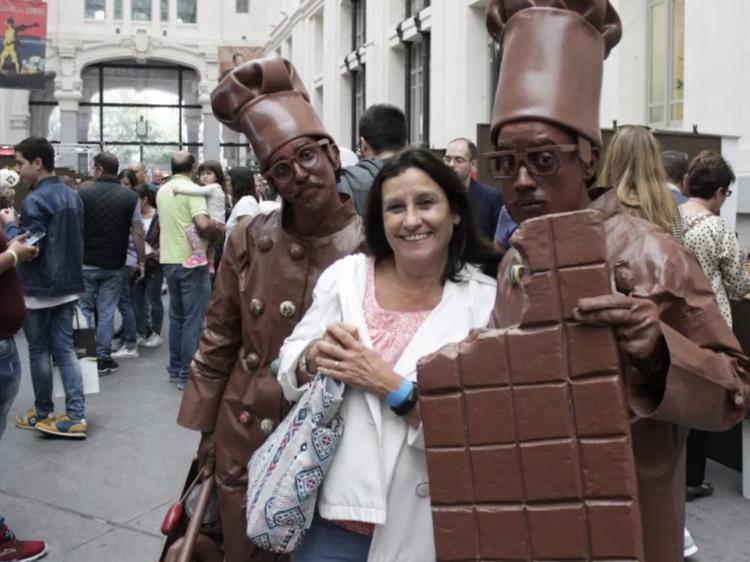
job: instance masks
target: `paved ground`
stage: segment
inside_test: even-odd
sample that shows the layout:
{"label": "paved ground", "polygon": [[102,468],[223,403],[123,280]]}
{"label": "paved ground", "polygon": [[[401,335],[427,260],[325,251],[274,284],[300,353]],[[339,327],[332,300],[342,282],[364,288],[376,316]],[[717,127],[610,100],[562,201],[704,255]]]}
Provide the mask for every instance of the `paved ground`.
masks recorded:
{"label": "paved ground", "polygon": [[[156,562],[161,542],[159,530],[164,514],[176,495],[197,444],[197,435],[176,426],[175,419],[181,395],[174,385],[168,383],[165,370],[167,352],[166,345],[158,349],[141,351],[140,360],[121,361],[121,372],[101,380],[101,393],[87,398],[89,437],[85,442],[71,442],[48,439],[32,431],[20,431],[10,424],[0,447],[0,508],[19,537],[40,538],[50,542],[49,562]],[[744,562],[750,559],[750,503],[740,496],[741,479],[738,473],[711,462],[708,477],[716,486],[716,496],[689,504],[689,526],[700,549],[696,562]],[[18,341],[24,369],[24,381],[11,414],[21,413],[33,403],[28,370],[28,356],[23,336]]]}

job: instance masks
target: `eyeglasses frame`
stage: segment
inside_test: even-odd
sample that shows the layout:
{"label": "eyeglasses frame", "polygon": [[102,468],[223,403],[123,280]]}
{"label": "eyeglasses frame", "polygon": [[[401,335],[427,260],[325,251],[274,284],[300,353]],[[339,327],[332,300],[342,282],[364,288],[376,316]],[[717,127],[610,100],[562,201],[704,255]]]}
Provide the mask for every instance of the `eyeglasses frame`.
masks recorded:
{"label": "eyeglasses frame", "polygon": [[[506,180],[515,177],[519,172],[522,163],[532,175],[541,176],[552,175],[559,171],[560,161],[559,154],[556,168],[550,172],[539,173],[529,162],[529,154],[534,154],[542,152],[567,153],[575,152],[580,150],[580,143],[575,144],[561,145],[550,145],[538,147],[528,148],[522,151],[510,150],[483,153],[486,162],[487,170],[490,175],[494,179]],[[516,167],[512,175],[508,176],[500,175],[493,170],[492,164],[495,159],[513,155],[517,159]]]}
{"label": "eyeglasses frame", "polygon": [[[331,141],[324,138],[312,143],[306,144],[299,147],[291,158],[279,160],[264,173],[261,176],[267,181],[270,179],[277,183],[284,185],[293,180],[296,173],[294,167],[294,163],[296,163],[302,168],[308,171],[318,163],[320,154],[319,153],[317,161],[309,167],[296,159],[300,151],[314,147],[316,151],[320,150],[324,155],[328,154],[326,147],[330,147]],[[291,165],[293,172],[291,178],[287,180],[279,180],[273,176],[273,170],[278,166],[285,163]]]}

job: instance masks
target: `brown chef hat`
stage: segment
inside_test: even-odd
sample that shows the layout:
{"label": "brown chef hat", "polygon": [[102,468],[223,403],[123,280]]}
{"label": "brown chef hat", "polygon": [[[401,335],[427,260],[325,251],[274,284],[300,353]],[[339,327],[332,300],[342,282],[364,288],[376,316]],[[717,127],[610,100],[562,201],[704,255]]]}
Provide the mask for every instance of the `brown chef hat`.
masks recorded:
{"label": "brown chef hat", "polygon": [[267,171],[269,158],[279,148],[291,141],[304,136],[323,137],[333,140],[327,132],[309,101],[308,93],[293,65],[285,59],[275,56],[251,61],[239,67],[227,76],[212,93],[212,109],[218,120],[233,130],[243,133],[248,138],[259,161],[261,173]]}
{"label": "brown chef hat", "polygon": [[602,143],[599,119],[604,60],[621,39],[622,28],[619,16],[607,0],[490,0],[487,10],[487,27],[490,34],[501,47],[502,61],[493,114],[491,137],[494,146],[502,126],[515,121],[538,120],[568,127],[601,148]]}

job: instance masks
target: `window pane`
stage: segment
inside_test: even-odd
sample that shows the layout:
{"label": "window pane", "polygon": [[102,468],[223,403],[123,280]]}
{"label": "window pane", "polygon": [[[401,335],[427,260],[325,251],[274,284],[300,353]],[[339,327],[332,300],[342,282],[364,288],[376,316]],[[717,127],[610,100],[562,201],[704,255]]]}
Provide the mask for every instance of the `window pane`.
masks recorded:
{"label": "window pane", "polygon": [[169,0],[160,0],[160,20],[163,22],[169,22]]}
{"label": "window pane", "polygon": [[671,116],[671,121],[676,122],[683,120],[683,114],[684,104],[680,102],[681,103],[676,103],[672,105]]}
{"label": "window pane", "polygon": [[85,18],[88,19],[104,20],[106,13],[106,0],[85,0]]}
{"label": "window pane", "polygon": [[666,90],[668,69],[667,38],[668,33],[667,20],[667,4],[661,4],[652,7],[651,14],[651,103],[657,103],[664,102]]}
{"label": "window pane", "polygon": [[411,4],[411,15],[415,15],[421,11],[425,6],[425,1],[423,0],[410,0]]}
{"label": "window pane", "polygon": [[663,105],[658,107],[651,108],[650,115],[650,123],[662,123],[665,121],[664,116],[664,109]]}
{"label": "window pane", "polygon": [[131,0],[132,4],[132,19],[135,21],[152,21],[152,4],[151,0]]}
{"label": "window pane", "polygon": [[122,20],[123,18],[123,0],[114,0],[114,19],[118,20]]}
{"label": "window pane", "polygon": [[133,143],[146,142],[162,142],[179,143],[179,109],[175,108],[106,107],[104,107],[104,142],[129,142]]}
{"label": "window pane", "polygon": [[177,9],[178,15],[177,13],[178,22],[181,23],[193,24],[197,23],[197,0],[178,0]]}
{"label": "window pane", "polygon": [[423,141],[423,43],[417,43],[412,46],[411,59],[412,68],[411,73],[411,121],[410,126],[412,143],[418,144]]}
{"label": "window pane", "polygon": [[674,0],[672,14],[672,34],[673,42],[672,73],[671,80],[672,88],[671,97],[672,101],[684,99],[684,65],[685,43],[684,39],[685,27],[685,0]]}
{"label": "window pane", "polygon": [[249,13],[249,0],[236,0],[236,12],[239,13]]}
{"label": "window pane", "polygon": [[171,167],[171,158],[179,149],[179,145],[171,145],[169,146],[143,146],[143,161],[148,171],[149,170],[158,169],[168,174]]}
{"label": "window pane", "polygon": [[358,0],[355,5],[356,13],[356,27],[355,44],[357,48],[366,43],[366,33],[365,29],[366,25],[366,0]]}

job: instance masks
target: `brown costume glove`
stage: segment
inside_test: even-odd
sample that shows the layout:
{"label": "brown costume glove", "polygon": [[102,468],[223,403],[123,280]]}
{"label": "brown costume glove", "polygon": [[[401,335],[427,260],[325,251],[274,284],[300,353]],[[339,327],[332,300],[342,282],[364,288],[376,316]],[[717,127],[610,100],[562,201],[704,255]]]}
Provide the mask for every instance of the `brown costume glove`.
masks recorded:
{"label": "brown costume glove", "polygon": [[205,477],[211,475],[215,472],[216,459],[215,444],[212,433],[203,433],[201,439],[197,453],[198,459],[198,468],[199,472],[203,472]]}
{"label": "brown costume glove", "polygon": [[668,352],[660,324],[660,314],[657,305],[650,300],[618,294],[604,296],[580,300],[574,314],[575,320],[588,325],[613,327],[616,333],[620,349],[631,357],[633,363],[641,372],[648,373],[664,369],[668,356]]}

